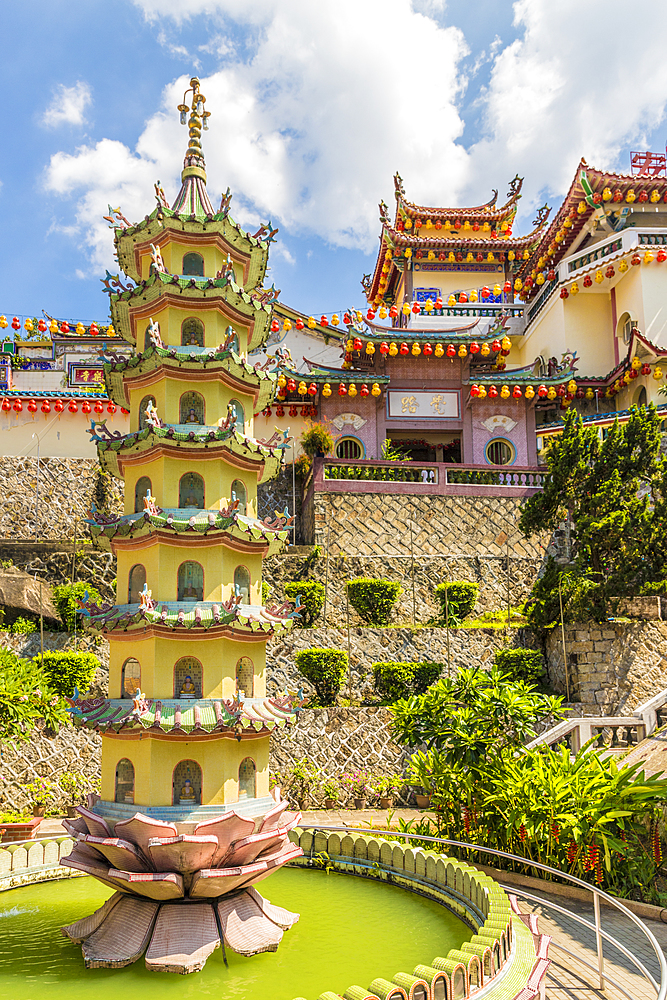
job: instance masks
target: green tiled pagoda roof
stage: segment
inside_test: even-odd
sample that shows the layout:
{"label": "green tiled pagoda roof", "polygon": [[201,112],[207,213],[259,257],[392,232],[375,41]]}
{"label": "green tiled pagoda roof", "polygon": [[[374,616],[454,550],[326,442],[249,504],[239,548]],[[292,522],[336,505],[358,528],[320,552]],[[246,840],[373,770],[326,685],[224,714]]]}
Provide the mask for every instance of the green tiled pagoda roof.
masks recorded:
{"label": "green tiled pagoda roof", "polygon": [[296,611],[287,612],[284,604],[280,609],[225,602],[175,602],[153,601],[148,594],[148,603],[116,605],[111,604],[82,606],[80,613],[85,614],[85,625],[94,631],[106,633],[121,629],[125,631],[141,631],[153,625],[175,630],[186,629],[208,630],[214,627],[231,627],[234,631],[256,634],[260,638],[291,629]]}

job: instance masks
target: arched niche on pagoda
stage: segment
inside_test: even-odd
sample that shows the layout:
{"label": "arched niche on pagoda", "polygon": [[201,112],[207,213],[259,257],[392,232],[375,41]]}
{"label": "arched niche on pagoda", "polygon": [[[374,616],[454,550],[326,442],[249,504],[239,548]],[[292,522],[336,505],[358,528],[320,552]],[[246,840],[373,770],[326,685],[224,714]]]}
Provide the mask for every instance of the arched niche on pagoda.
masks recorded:
{"label": "arched niche on pagoda", "polygon": [[246,757],[241,762],[239,766],[239,799],[256,798],[256,766],[254,760],[250,757]]}
{"label": "arched niche on pagoda", "polygon": [[231,490],[231,502],[238,501],[238,505],[237,512],[245,515],[247,511],[247,491],[244,483],[238,479],[232,481]]}
{"label": "arched niche on pagoda", "polygon": [[202,786],[202,771],[200,765],[195,761],[188,758],[179,762],[174,769],[172,776],[172,805],[193,806],[201,804]]}
{"label": "arched niche on pagoda", "polygon": [[192,655],[179,658],[174,667],[174,698],[202,698],[202,663]]}
{"label": "arched niche on pagoda", "polygon": [[144,505],[144,500],[147,494],[147,492],[152,491],[151,479],[147,476],[142,476],[137,481],[135,488],[134,511],[137,512],[143,512],[145,508]]}
{"label": "arched niche on pagoda", "polygon": [[240,434],[244,434],[245,424],[245,413],[243,405],[236,399],[231,399],[229,406],[233,409],[236,429]]}
{"label": "arched niche on pagoda", "polygon": [[141,680],[141,667],[139,661],[134,657],[129,657],[123,664],[121,672],[121,698],[133,698],[138,690],[140,690]]}
{"label": "arched niche on pagoda", "polygon": [[135,775],[134,766],[130,760],[126,758],[122,758],[116,765],[115,774],[115,784],[114,801],[120,803],[134,803],[134,793]]}
{"label": "arched niche on pagoda", "polygon": [[191,390],[186,392],[180,397],[179,406],[179,420],[180,424],[205,425],[205,404],[204,397],[199,393]]}
{"label": "arched niche on pagoda", "polygon": [[204,573],[203,568],[198,562],[192,561],[185,561],[178,567],[177,594],[177,600],[180,602],[195,602],[203,600]]}
{"label": "arched niche on pagoda", "polygon": [[184,320],[181,326],[181,346],[195,346],[204,347],[204,340],[205,330],[203,322],[199,319],[195,317],[189,317]]}
{"label": "arched niche on pagoda", "polygon": [[146,412],[148,405],[152,404],[155,408],[156,404],[155,396],[149,395],[143,398],[139,406],[139,430],[144,429],[148,424]]}
{"label": "arched niche on pagoda", "polygon": [[184,254],[182,261],[182,274],[190,276],[204,276],[204,259],[202,255],[196,252],[190,251]]}
{"label": "arched niche on pagoda", "polygon": [[198,509],[204,509],[205,505],[205,485],[202,476],[196,473],[188,472],[183,475],[179,482],[179,509],[191,508]]}
{"label": "arched niche on pagoda", "polygon": [[241,598],[241,604],[250,605],[250,595],[251,579],[249,570],[245,565],[236,566],[234,573],[234,590],[235,596]]}
{"label": "arched niche on pagoda", "polygon": [[254,665],[252,659],[247,656],[241,656],[237,662],[235,671],[236,689],[237,694],[243,692],[246,697],[253,697],[254,691]]}
{"label": "arched niche on pagoda", "polygon": [[128,576],[128,604],[138,604],[140,601],[140,595],[146,583],[146,572],[145,567],[141,564],[136,564],[131,567]]}

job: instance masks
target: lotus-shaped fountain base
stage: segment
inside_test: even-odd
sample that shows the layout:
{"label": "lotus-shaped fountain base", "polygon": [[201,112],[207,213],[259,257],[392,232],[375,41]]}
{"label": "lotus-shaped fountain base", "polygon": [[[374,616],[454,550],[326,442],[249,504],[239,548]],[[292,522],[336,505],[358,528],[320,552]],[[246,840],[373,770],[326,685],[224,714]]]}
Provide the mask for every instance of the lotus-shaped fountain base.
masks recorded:
{"label": "lotus-shaped fountain base", "polygon": [[179,832],[178,826],[137,813],[132,818],[116,823],[113,832],[103,818],[87,808],[79,807],[80,818],[65,824],[76,841],[71,853],[61,864],[80,870],[117,890],[95,913],[61,930],[73,941],[81,944],[86,967],[120,967],[133,963],[146,951],[145,965],[151,970],[184,973],[199,971],[215,948],[226,946],[243,955],[276,950],[284,932],[298,920],[298,915],[270,903],[257,892],[253,885],[303,852],[289,841],[288,833],[299,822],[300,814],[286,814],[287,802],[280,802],[265,815],[255,820],[232,811],[193,825],[192,833]]}

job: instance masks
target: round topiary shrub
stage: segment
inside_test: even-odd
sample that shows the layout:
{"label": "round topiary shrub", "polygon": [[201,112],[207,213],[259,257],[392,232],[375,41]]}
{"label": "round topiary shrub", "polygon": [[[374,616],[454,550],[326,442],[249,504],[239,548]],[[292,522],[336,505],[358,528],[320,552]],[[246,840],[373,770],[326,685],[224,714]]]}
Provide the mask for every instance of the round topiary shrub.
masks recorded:
{"label": "round topiary shrub", "polygon": [[75,621],[78,630],[84,631],[85,618],[79,613],[79,600],[83,600],[87,591],[90,603],[99,605],[103,603],[103,599],[97,589],[89,584],[81,581],[76,583],[57,586],[53,588],[53,600],[67,632],[75,632]]}
{"label": "round topiary shrub", "polygon": [[442,664],[431,662],[377,662],[372,665],[375,690],[383,699],[392,703],[415,694],[423,694],[429,686],[439,678]]}
{"label": "round topiary shrub", "polygon": [[311,648],[297,651],[295,659],[298,669],[309,682],[314,686],[319,704],[324,706],[333,705],[337,696],[348,668],[348,657],[346,653],[339,650],[323,648]]}
{"label": "round topiary shrub", "polygon": [[325,586],[317,581],[302,581],[300,582],[290,582],[285,585],[285,593],[287,597],[294,601],[299,595],[301,599],[300,612],[300,617],[295,619],[295,625],[306,628],[312,627],[314,623],[319,617],[323,609],[325,596]]}
{"label": "round topiary shrub", "polygon": [[393,608],[403,590],[399,582],[368,578],[357,578],[346,582],[347,592],[350,602],[361,618],[370,625],[379,626],[388,625],[391,621]]}
{"label": "round topiary shrub", "polygon": [[[76,687],[81,695],[87,692],[100,664],[99,659],[93,654],[88,652],[66,651],[45,651],[43,655],[44,672],[50,685],[62,696],[72,696]],[[42,655],[35,657],[35,662],[39,665]]]}
{"label": "round topiary shrub", "polygon": [[530,683],[538,683],[545,672],[544,658],[541,652],[529,649],[518,648],[516,649],[505,649],[497,651],[495,655],[495,663],[498,668],[509,675],[513,681],[524,681]]}
{"label": "round topiary shrub", "polygon": [[[448,618],[461,621],[471,614],[477,602],[479,594],[479,587],[476,583],[465,581],[448,581],[435,586],[434,595],[440,606],[440,616],[443,622]],[[445,607],[447,599],[448,609]]]}

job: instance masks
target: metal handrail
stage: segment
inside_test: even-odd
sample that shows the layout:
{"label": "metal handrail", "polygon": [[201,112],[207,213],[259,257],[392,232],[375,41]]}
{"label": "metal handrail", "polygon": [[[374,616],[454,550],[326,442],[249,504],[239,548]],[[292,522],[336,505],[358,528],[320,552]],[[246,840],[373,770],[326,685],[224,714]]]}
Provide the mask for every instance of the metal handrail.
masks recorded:
{"label": "metal handrail", "polygon": [[[667,1000],[667,960],[657,940],[646,924],[616,898],[577,877],[539,862],[517,856],[501,850],[439,837],[375,828],[358,828],[311,824],[306,824],[302,829],[323,830],[347,834],[352,833],[425,841],[480,852],[522,864],[556,876],[592,893],[595,918],[594,924],[551,902],[532,896],[516,886],[500,886],[511,892],[565,913],[576,921],[584,924],[595,932],[599,982],[599,989],[604,990],[605,979],[628,997],[627,991],[604,971],[603,938],[616,947],[631,960],[657,992],[656,1000]],[[660,969],[660,982],[659,986],[643,964],[623,946],[601,929],[600,904],[601,899],[624,914],[640,929],[650,944],[657,958]],[[579,956],[554,942],[555,946],[590,968],[595,968]]]}

